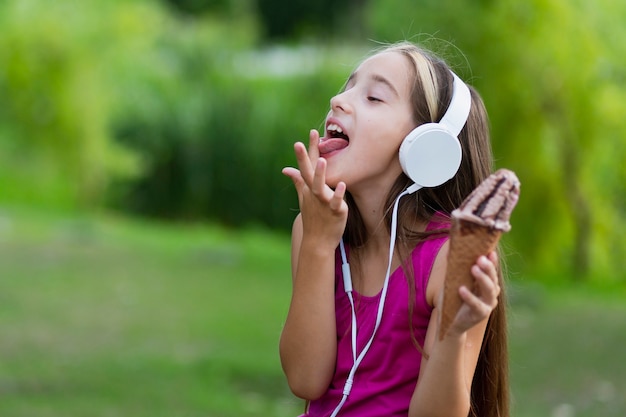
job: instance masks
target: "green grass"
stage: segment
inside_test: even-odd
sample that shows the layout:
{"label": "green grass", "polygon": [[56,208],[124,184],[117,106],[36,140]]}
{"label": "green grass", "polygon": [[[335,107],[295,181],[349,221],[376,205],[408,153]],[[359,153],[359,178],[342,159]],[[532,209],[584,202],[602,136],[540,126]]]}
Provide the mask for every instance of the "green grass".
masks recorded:
{"label": "green grass", "polygon": [[303,407],[291,397],[283,378],[277,354],[277,341],[289,298],[290,282],[287,238],[260,232],[239,233],[212,227],[178,227],[146,224],[113,218],[81,219],[50,218],[12,213],[1,215],[0,250],[1,277],[0,283],[0,416],[292,416]]}
{"label": "green grass", "polygon": [[626,298],[623,288],[615,288],[610,293],[601,288],[577,287],[555,287],[547,289],[536,285],[528,285],[519,292],[527,294],[514,298],[509,316],[511,369],[515,417],[535,417],[539,416],[556,417],[625,417],[626,413]]}
{"label": "green grass", "polygon": [[[277,343],[290,295],[289,237],[259,230],[235,231],[208,225],[194,226],[155,224],[103,215],[72,217],[13,209],[0,210],[0,415],[13,417],[82,416],[184,417],[297,416],[303,405],[289,394],[279,364]],[[516,417],[626,417],[626,295],[586,288],[551,288],[516,282],[512,288],[510,320],[512,386]]]}

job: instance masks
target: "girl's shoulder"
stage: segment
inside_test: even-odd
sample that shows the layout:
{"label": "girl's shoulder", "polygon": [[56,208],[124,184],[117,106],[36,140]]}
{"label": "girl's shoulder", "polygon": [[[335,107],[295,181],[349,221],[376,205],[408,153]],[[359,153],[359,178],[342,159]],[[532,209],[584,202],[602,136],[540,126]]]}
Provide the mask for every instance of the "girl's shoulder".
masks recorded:
{"label": "girl's shoulder", "polygon": [[448,240],[451,223],[450,217],[442,213],[437,212],[430,219],[425,229],[425,237],[418,243],[413,252],[414,257],[417,256],[424,258],[428,261],[432,262],[440,250],[443,244]]}
{"label": "girl's shoulder", "polygon": [[413,252],[412,257],[413,265],[415,270],[419,271],[416,275],[416,279],[420,281],[423,289],[425,289],[425,298],[427,303],[432,307],[434,304],[434,294],[436,294],[440,284],[439,276],[445,271],[449,236],[449,231],[451,223],[450,218],[443,213],[436,213],[431,219],[426,228],[426,232],[430,234],[421,242],[417,245]]}

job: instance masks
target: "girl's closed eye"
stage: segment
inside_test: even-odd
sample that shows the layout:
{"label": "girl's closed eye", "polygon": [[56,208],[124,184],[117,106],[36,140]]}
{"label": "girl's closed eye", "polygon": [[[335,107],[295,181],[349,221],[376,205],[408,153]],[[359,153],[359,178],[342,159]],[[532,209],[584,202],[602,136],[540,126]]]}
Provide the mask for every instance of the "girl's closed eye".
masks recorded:
{"label": "girl's closed eye", "polygon": [[368,101],[373,102],[382,102],[383,100],[377,97],[373,96],[369,96],[367,97]]}

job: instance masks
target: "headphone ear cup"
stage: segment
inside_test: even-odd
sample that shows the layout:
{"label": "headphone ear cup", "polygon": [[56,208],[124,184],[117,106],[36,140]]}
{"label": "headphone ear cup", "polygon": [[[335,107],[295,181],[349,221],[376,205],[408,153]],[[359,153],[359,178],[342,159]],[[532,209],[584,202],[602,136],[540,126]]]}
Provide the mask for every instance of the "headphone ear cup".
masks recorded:
{"label": "headphone ear cup", "polygon": [[407,135],[400,146],[399,157],[401,166],[405,174],[414,182],[423,187],[434,187],[444,183],[455,175],[460,165],[461,159],[461,147],[457,137],[439,123],[427,123],[419,126]]}
{"label": "headphone ear cup", "polygon": [[[411,175],[412,170],[410,168],[411,155],[415,152],[414,149],[416,142],[421,143],[422,139],[418,139],[431,132],[433,128],[438,125],[435,123],[425,123],[417,127],[407,134],[402,143],[399,150],[399,157],[402,168],[405,174],[414,181],[415,181]],[[416,146],[419,148],[419,144]]]}

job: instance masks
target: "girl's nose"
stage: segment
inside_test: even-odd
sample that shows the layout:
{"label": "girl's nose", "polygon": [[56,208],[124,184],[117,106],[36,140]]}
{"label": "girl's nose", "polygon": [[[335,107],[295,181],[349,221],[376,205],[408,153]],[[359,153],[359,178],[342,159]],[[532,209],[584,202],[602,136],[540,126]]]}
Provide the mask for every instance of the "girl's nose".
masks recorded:
{"label": "girl's nose", "polygon": [[351,108],[347,101],[346,92],[342,92],[332,97],[330,101],[331,109],[335,111],[350,112]]}

